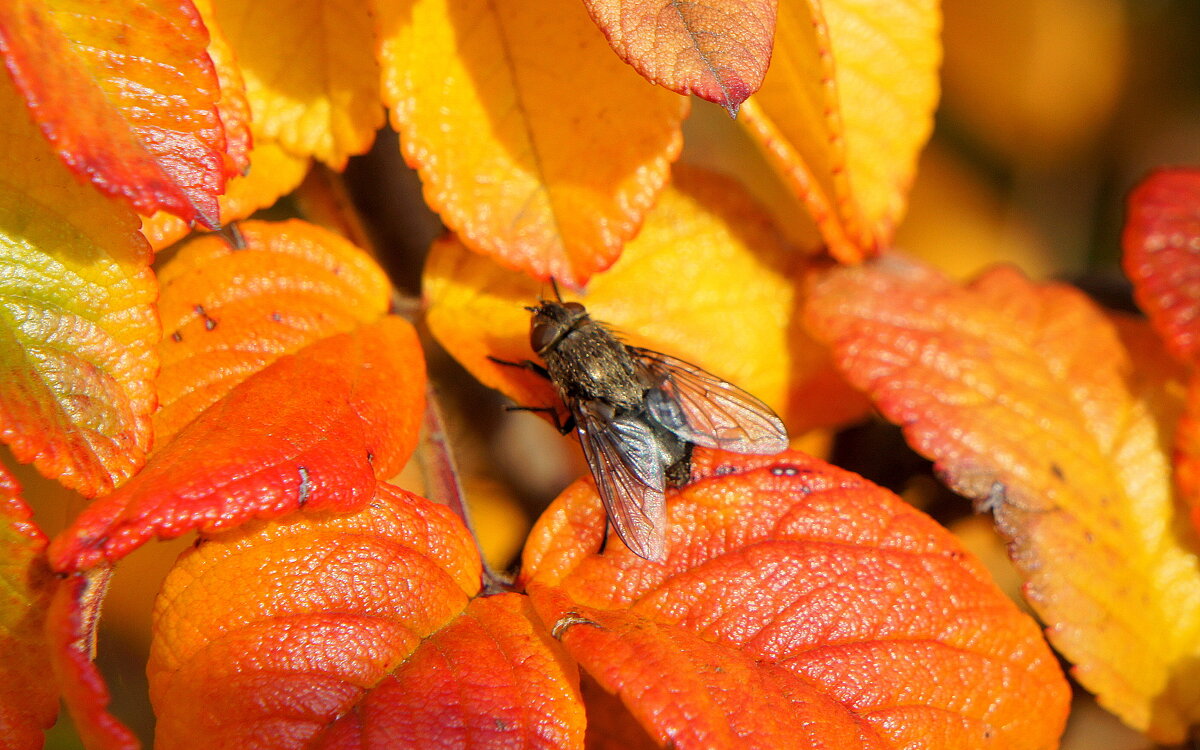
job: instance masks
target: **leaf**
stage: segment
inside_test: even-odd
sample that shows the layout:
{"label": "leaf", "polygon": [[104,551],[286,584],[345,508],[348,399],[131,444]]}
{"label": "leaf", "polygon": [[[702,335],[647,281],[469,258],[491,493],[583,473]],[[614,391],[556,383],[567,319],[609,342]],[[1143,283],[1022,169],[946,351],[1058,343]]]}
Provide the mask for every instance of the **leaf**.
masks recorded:
{"label": "leaf", "polygon": [[1189,382],[1184,410],[1178,423],[1174,446],[1175,480],[1180,494],[1190,511],[1190,516],[1193,527],[1200,531],[1200,375],[1193,375]]}
{"label": "leaf", "polygon": [[1047,626],[1050,641],[1073,664],[1076,678],[1124,721],[1164,743],[1179,741],[1200,715],[1194,686],[1200,683],[1200,611],[1180,603],[1200,600],[1200,568],[1192,541],[1180,535],[1167,458],[1170,418],[1159,420],[1163,395],[1145,392],[1154,383],[1133,364],[1112,323],[1079,292],[1061,285],[1035,286],[1008,268],[992,271],[968,286],[955,285],[931,270],[886,257],[878,263],[829,273],[812,292],[809,324],[828,335],[839,363],[854,383],[868,392],[886,418],[902,426],[913,449],[931,458],[950,487],[994,511],[999,529],[1011,540],[1010,553],[1026,580],[1025,595]]}
{"label": "leaf", "polygon": [[510,593],[472,600],[457,618],[424,640],[404,663],[378,683],[355,708],[331,725],[314,747],[327,748],[371,746],[376,738],[412,747],[479,748],[582,748],[585,718],[578,691],[576,667],[540,623],[526,597]]}
{"label": "leaf", "polygon": [[[273,205],[279,198],[295,189],[303,180],[310,164],[307,158],[293,156],[273,142],[259,139],[249,156],[249,170],[245,176],[235,176],[228,182],[227,191],[219,200],[221,215],[228,224],[248,217],[258,210]],[[186,224],[177,218],[163,212],[159,212],[150,217],[143,217],[142,232],[155,250],[162,250],[186,236],[190,230]]]}
{"label": "leaf", "polygon": [[771,161],[814,217],[832,255],[843,262],[856,262],[890,245],[894,230],[904,211],[907,191],[914,174],[918,153],[928,138],[938,95],[937,73],[940,56],[938,4],[932,0],[846,0],[812,3],[784,0],[780,4],[772,65],[760,89],[743,107],[744,119]]}
{"label": "leaf", "polygon": [[[192,0],[208,33],[209,42],[207,48],[217,76],[220,92],[217,108],[226,136],[226,146],[224,154],[228,174],[232,176],[244,175],[250,167],[250,154],[253,143],[250,105],[246,95],[244,80],[234,52],[215,20],[212,0]],[[221,205],[222,220],[227,223],[238,217],[229,217]]]}
{"label": "leaf", "polygon": [[384,79],[383,91],[407,161],[419,171],[427,202],[469,247],[539,279],[556,278],[573,287],[582,287],[594,273],[612,265],[667,181],[669,166],[681,148],[680,123],[687,111],[687,99],[651,87],[614,57],[578,3],[514,0],[483,4],[466,0],[420,0],[409,3],[375,2]]}
{"label": "leaf", "polygon": [[223,192],[226,173],[223,154],[226,147],[225,133],[216,107],[220,92],[217,76],[208,53],[206,29],[190,0],[107,0],[80,2],[69,0],[11,0],[0,5],[0,53],[42,131],[71,170],[88,178],[100,191],[126,199],[139,213],[150,214],[161,208],[188,222],[197,220],[213,229],[219,224],[217,195]]}
{"label": "leaf", "polygon": [[[804,261],[785,246],[762,212],[733,181],[701,170],[677,168],[675,177],[638,236],[628,244],[620,262],[590,283],[587,294],[579,297],[593,315],[625,334],[630,344],[660,350],[703,367],[745,389],[784,413],[794,433],[862,414],[861,398],[831,377],[828,356],[794,320],[797,297],[794,280]],[[529,347],[529,313],[523,308],[550,292],[546,287],[470,253],[453,238],[434,243],[423,278],[429,328],[441,344],[480,380],[523,405],[556,405],[559,398],[547,382],[521,369],[495,364],[487,356],[513,361],[535,358]]]}
{"label": "leaf", "polygon": [[365,152],[370,147],[376,130],[384,121],[379,92],[379,68],[374,55],[371,20],[365,5],[357,0],[212,0],[215,22],[233,50],[244,78],[255,135],[272,140],[301,159],[311,156],[340,171],[349,156]]}
{"label": "leaf", "polygon": [[189,242],[164,266],[159,277],[162,293],[159,310],[165,333],[159,348],[163,366],[157,381],[160,409],[154,416],[156,446],[167,445],[176,432],[248,377],[283,356],[328,336],[347,331],[380,318],[388,309],[390,289],[386,276],[365,252],[326,230],[299,220],[276,223],[250,221],[238,225],[243,246],[235,249],[222,236],[208,235]]}
{"label": "leaf", "polygon": [[48,610],[46,631],[49,641],[54,682],[62,692],[62,700],[70,711],[75,729],[87,750],[136,750],[139,745],[132,733],[106,710],[112,696],[92,660],[100,607],[111,576],[111,568],[106,566],[83,573],[66,576],[56,588]]}
{"label": "leaf", "polygon": [[603,555],[596,553],[605,529],[603,512],[590,482],[577,482],[555,501],[538,522],[526,546],[521,577],[538,612],[572,657],[605,689],[617,695],[657,743],[677,747],[942,747],[1053,748],[1063,728],[1070,692],[1034,622],[1015,608],[947,531],[885,490],[799,452],[750,457],[697,449],[693,483],[670,494],[667,556],[663,564],[648,563],[611,538]]}
{"label": "leaf", "polygon": [[354,332],[326,338],[279,360],[246,380],[180,432],[172,443],[156,453],[141,473],[115,493],[91,505],[50,546],[51,565],[63,573],[119,559],[152,537],[173,538],[194,529],[209,534],[239,525],[252,518],[271,518],[299,509],[353,512],[369,501],[377,479],[389,477],[403,466],[415,446],[424,399],[424,361],[412,326],[391,315]]}
{"label": "leaf", "polygon": [[[186,553],[165,583],[155,610],[155,636],[148,671],[157,718],[157,741],[169,747],[498,747],[525,738],[531,747],[565,747],[570,734],[558,724],[580,711],[577,696],[560,653],[546,633],[536,631],[522,598],[512,594],[472,601],[480,586],[481,566],[470,533],[448,509],[382,483],[372,504],[352,515],[306,514],[238,529]],[[582,716],[575,716],[574,734],[582,735]]]}
{"label": "leaf", "polygon": [[55,581],[45,559],[46,537],[31,519],[30,510],[21,498],[17,483],[0,464],[0,731],[1,745],[7,750],[38,750],[43,745],[43,732],[54,723],[58,708],[58,693],[54,682],[45,678],[50,670],[49,652],[44,631],[44,619]]}
{"label": "leaf", "polygon": [[1159,170],[1145,179],[1130,195],[1128,215],[1123,237],[1125,271],[1133,282],[1136,298],[1175,355],[1185,362],[1200,363],[1200,169]]}
{"label": "leaf", "polygon": [[60,163],[23,112],[17,93],[5,76],[0,76],[0,111],[12,114],[0,119],[0,171],[5,185],[0,191],[0,435],[20,462],[32,462],[39,471],[88,496],[108,492],[140,467],[150,440],[150,414],[154,407],[152,379],[158,366],[153,347],[160,333],[153,306],[156,292],[149,249],[138,233],[136,215],[77,181]]}
{"label": "leaf", "polygon": [[720,2],[671,2],[664,0],[629,2],[622,0],[585,0],[585,5],[617,54],[647,79],[680,94],[695,94],[703,99],[722,105],[735,117],[742,102],[760,87],[770,61],[775,25],[777,0],[724,0]]}

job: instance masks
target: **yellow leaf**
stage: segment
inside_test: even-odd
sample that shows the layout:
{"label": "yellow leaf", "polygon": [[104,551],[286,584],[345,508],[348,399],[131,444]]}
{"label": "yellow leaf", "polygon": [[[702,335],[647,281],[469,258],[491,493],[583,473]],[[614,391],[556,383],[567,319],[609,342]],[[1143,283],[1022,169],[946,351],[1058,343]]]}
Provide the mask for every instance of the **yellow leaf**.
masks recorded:
{"label": "yellow leaf", "polygon": [[215,21],[233,49],[242,71],[251,108],[254,133],[274,140],[297,157],[313,156],[337,170],[342,168],[350,155],[366,152],[384,118],[379,101],[379,70],[374,54],[371,22],[365,2],[353,0],[213,0]]}
{"label": "yellow leaf", "polygon": [[0,77],[0,145],[0,362],[0,439],[9,444],[18,461],[31,462],[43,473],[89,496],[110,491],[142,465],[150,437],[150,414],[155,404],[152,379],[158,367],[154,346],[160,333],[153,305],[157,289],[150,269],[151,251],[139,233],[136,215],[122,204],[105,197],[88,184],[81,184],[60,162],[30,120],[13,85],[4,74]]}
{"label": "yellow leaf", "polygon": [[938,93],[937,70],[940,58],[938,9],[935,0],[829,0],[819,3],[781,0],[772,64],[760,90],[743,107],[743,115],[770,159],[814,217],[833,255],[850,263],[888,246],[905,206],[906,193],[913,176],[918,152],[928,138]]}
{"label": "yellow leaf", "polygon": [[407,160],[419,170],[427,201],[468,246],[543,280],[551,276],[577,288],[616,259],[622,246],[636,231],[665,182],[681,144],[679,128],[688,100],[647,83],[615,57],[581,5],[547,0],[499,0],[490,4],[466,0],[416,0],[404,3],[376,2],[382,49],[384,93]]}

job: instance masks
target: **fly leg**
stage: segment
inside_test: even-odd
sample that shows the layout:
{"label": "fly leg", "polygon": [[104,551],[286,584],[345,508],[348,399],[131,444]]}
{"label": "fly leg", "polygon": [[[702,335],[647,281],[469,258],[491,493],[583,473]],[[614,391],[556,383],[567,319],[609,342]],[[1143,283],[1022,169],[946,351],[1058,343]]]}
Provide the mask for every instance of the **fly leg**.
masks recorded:
{"label": "fly leg", "polygon": [[[575,429],[576,423],[574,415],[570,414],[565,421],[560,416],[558,410],[552,407],[540,406],[525,406],[516,405],[505,407],[509,411],[524,411],[544,413],[549,414],[556,428],[561,434],[566,435]],[[488,355],[488,359],[498,364],[527,370],[545,379],[550,380],[549,372],[542,366],[529,360],[515,361],[504,360]]]}

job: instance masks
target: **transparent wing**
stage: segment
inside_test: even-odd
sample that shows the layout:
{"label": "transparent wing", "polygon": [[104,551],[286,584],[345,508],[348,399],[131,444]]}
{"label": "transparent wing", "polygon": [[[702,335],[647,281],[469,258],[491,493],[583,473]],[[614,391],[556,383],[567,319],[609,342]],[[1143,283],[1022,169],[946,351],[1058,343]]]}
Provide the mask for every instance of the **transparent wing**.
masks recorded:
{"label": "transparent wing", "polygon": [[651,428],[640,420],[626,417],[605,418],[581,402],[574,406],[578,436],[609,519],[620,538],[634,552],[645,559],[657,561],[665,557],[664,453]]}
{"label": "transparent wing", "polygon": [[652,387],[647,394],[647,406],[655,420],[682,439],[697,445],[739,453],[770,455],[788,448],[788,436],[783,423],[771,408],[750,394],[694,365],[658,352],[634,347],[627,347],[647,372]]}

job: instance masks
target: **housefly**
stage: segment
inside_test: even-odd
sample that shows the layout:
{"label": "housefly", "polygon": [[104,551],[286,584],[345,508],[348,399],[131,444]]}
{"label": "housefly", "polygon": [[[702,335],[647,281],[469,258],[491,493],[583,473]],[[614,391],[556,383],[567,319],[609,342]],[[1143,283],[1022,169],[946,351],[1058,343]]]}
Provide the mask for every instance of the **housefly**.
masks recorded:
{"label": "housefly", "polygon": [[552,408],[516,407],[552,413],[563,435],[575,429],[611,524],[629,549],[648,560],[661,560],[665,554],[665,488],[687,482],[693,445],[749,454],[775,454],[789,446],[786,430],[778,416],[760,400],[698,367],[662,353],[626,345],[603,323],[592,320],[580,303],[542,300],[531,312],[530,345],[544,363],[494,361],[525,367],[552,381],[570,415],[564,423]]}

